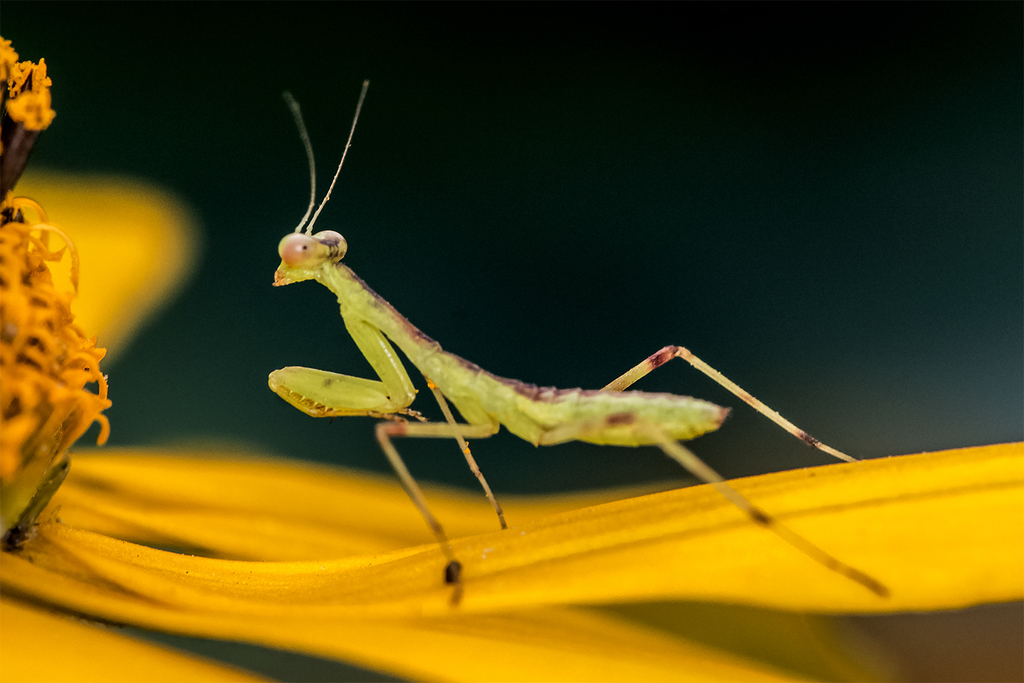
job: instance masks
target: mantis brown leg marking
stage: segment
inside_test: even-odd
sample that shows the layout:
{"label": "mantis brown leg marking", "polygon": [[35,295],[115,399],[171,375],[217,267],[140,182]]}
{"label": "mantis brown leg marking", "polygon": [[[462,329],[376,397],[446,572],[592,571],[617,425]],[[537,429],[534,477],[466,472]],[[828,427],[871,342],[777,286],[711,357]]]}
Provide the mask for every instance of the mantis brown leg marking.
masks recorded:
{"label": "mantis brown leg marking", "polygon": [[445,568],[445,583],[454,587],[450,600],[451,607],[456,607],[461,601],[463,590],[463,585],[461,581],[462,564],[456,560],[451,560]]}
{"label": "mantis brown leg marking", "polygon": [[603,388],[612,391],[623,391],[637,381],[673,358],[682,358],[698,370],[732,393],[792,435],[813,447],[846,462],[856,462],[856,459],[823,443],[784,418],[748,392],[740,387],[682,346],[666,346]]}
{"label": "mantis brown leg marking", "polygon": [[445,583],[451,585],[460,583],[462,567],[461,563],[456,560],[452,560],[446,567],[445,572]]}
{"label": "mantis brown leg marking", "polygon": [[[455,438],[472,472],[476,476],[499,519],[500,525],[503,530],[508,528],[500,505],[496,499],[489,485],[477,464],[466,441],[461,433],[456,433]],[[455,420],[446,400],[440,390],[432,380],[426,377],[428,386],[434,395],[449,425],[455,428],[458,424]]]}

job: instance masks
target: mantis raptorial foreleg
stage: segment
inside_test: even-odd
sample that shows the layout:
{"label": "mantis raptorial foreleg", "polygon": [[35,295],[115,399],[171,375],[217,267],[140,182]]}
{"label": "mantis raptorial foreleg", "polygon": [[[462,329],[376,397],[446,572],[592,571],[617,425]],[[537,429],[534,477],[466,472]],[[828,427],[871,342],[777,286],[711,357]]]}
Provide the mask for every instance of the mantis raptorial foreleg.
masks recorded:
{"label": "mantis raptorial foreleg", "polygon": [[269,380],[270,387],[293,406],[315,417],[367,415],[377,417],[385,417],[396,413],[419,416],[406,408],[415,400],[416,391],[404,367],[390,343],[381,331],[364,322],[345,320],[346,328],[380,379],[372,380],[302,367],[290,366],[271,373]]}
{"label": "mantis raptorial foreleg", "polygon": [[858,460],[821,442],[780,415],[685,348],[680,346],[666,346],[603,388],[612,391],[623,391],[637,381],[673,358],[680,358],[685,360],[698,370],[732,393],[792,435],[813,447],[846,462],[854,462]]}

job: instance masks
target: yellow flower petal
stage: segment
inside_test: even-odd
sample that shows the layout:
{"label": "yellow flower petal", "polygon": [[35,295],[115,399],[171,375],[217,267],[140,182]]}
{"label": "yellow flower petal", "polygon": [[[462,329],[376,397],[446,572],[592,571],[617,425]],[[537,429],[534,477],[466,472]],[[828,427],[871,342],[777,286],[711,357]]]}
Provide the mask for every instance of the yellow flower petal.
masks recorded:
{"label": "yellow flower petal", "polygon": [[[695,651],[686,644],[604,614],[605,621],[551,605],[684,598],[781,605],[800,610],[879,612],[913,609],[940,609],[1021,598],[1024,573],[1024,445],[1010,444],[815,468],[736,481],[735,486],[795,529],[887,584],[893,595],[885,600],[822,568],[746,519],[704,486],[581,509],[522,524],[505,531],[457,539],[452,545],[465,566],[462,603],[452,605],[453,589],[442,583],[443,554],[432,544],[378,554],[311,562],[242,562],[186,556],[127,543],[50,521],[20,551],[0,555],[3,591],[98,618],[174,632],[240,640],[348,660],[414,677],[548,679],[553,669],[579,672],[565,678],[682,678],[680,671],[696,671],[697,678],[754,678],[753,673],[720,673],[738,664]],[[204,470],[224,472],[229,465],[242,485],[255,483],[246,461],[186,461],[194,484],[206,480]],[[82,476],[96,490],[116,459],[97,459]],[[272,498],[271,509],[292,503],[310,521],[319,498]],[[261,462],[255,468],[283,482],[286,463]],[[144,476],[139,499],[159,499],[158,480]],[[359,491],[333,481],[326,482],[338,497]],[[164,457],[149,466],[172,472],[173,461]],[[313,471],[296,466],[296,481]],[[245,502],[244,485],[230,495]],[[267,493],[257,486],[251,505]],[[312,525],[333,523],[327,513]],[[628,674],[627,661],[644,672]],[[190,529],[183,529],[179,538],[189,543]],[[516,514],[529,515],[528,502]],[[718,674],[702,669],[710,661]],[[281,486],[288,493],[297,482]]]}
{"label": "yellow flower petal", "polygon": [[3,624],[3,637],[0,641],[0,669],[4,681],[40,682],[103,681],[110,683],[144,681],[255,681],[263,679],[232,668],[203,660],[171,649],[132,639],[100,626],[87,624],[42,611],[6,598],[0,604],[0,620]]}
{"label": "yellow flower petal", "polygon": [[789,671],[797,672],[809,679],[835,681],[890,681],[899,679],[896,663],[888,659],[887,653],[864,647],[864,641],[852,636],[849,618],[791,612],[717,603],[672,601],[651,603],[630,603],[593,608],[612,615],[627,617],[637,622],[707,646]]}
{"label": "yellow flower petal", "polygon": [[[330,467],[227,452],[209,452],[192,455],[173,450],[107,449],[76,454],[72,473],[54,500],[64,524],[151,546],[185,549],[210,557],[253,560],[308,560],[379,552],[432,543],[432,535],[394,477],[369,475]],[[453,537],[481,534],[498,530],[498,520],[483,495],[426,485],[431,504]],[[621,489],[551,497],[501,497],[511,519],[525,521],[648,492],[638,489]]]}
{"label": "yellow flower petal", "polygon": [[80,276],[79,296],[73,304],[76,322],[92,334],[98,334],[100,344],[113,356],[124,347],[143,321],[174,296],[197,261],[198,241],[195,217],[183,201],[166,191],[133,179],[109,176],[46,172],[28,169],[18,183],[17,194],[33,199],[45,207],[50,221],[72,236],[84,267]]}
{"label": "yellow flower petal", "polygon": [[317,618],[259,619],[184,612],[169,613],[158,604],[144,599],[136,608],[145,625],[171,632],[241,640],[360,664],[417,679],[512,681],[544,680],[585,681],[603,680],[728,681],[796,680],[784,673],[634,624],[627,620],[586,610],[551,608],[496,615],[459,615],[447,618],[418,618],[396,621],[322,620]]}
{"label": "yellow flower petal", "polygon": [[[464,564],[465,592],[458,611],[471,612],[539,605],[682,598],[747,603],[810,611],[870,613],[912,609],[945,609],[1021,598],[1024,573],[1024,478],[1020,443],[828,466],[735,481],[735,487],[799,532],[886,584],[893,594],[886,600],[808,560],[770,533],[754,525],[707,487],[694,487],[582,509],[514,526],[508,530],[453,540],[453,548]],[[143,547],[52,522],[40,524],[38,536],[15,555],[54,575],[43,584],[54,586],[57,574],[75,578],[86,564],[91,570],[81,581],[165,598],[179,608],[284,615],[306,610],[347,617],[452,613],[451,590],[440,581],[444,557],[433,543],[380,554],[310,562],[238,562],[181,555]],[[4,573],[3,583],[16,582],[20,590],[49,591]],[[203,480],[194,460],[188,464],[195,480]]]}

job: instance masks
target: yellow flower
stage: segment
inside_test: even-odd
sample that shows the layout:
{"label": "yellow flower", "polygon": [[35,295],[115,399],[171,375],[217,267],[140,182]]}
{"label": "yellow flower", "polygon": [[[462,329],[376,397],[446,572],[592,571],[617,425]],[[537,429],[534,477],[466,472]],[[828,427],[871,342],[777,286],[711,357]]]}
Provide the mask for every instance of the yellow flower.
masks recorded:
{"label": "yellow flower", "polygon": [[40,131],[49,126],[56,114],[52,109],[50,87],[52,83],[48,77],[45,61],[41,59],[38,65],[31,62],[16,62],[17,55],[10,46],[10,41],[3,41],[7,44],[1,46],[3,63],[2,70],[8,83],[8,96],[10,100],[7,104],[7,113],[13,121],[21,122],[27,131]]}
{"label": "yellow flower", "polygon": [[[104,426],[98,442],[105,443],[110,426],[101,412],[109,406],[106,379],[98,367],[105,352],[74,323],[70,304],[75,292],[56,288],[48,264],[61,261],[66,251],[71,256],[70,286],[77,291],[78,259],[71,240],[50,222],[41,207],[29,199],[6,196],[7,186],[18,180],[35,135],[53,120],[45,63],[19,62],[10,42],[0,38],[0,73],[7,81],[3,139],[7,142],[2,165],[4,194],[0,209],[0,409],[4,425],[0,437],[0,523],[4,546],[15,547],[22,542],[31,525],[68,472],[67,448],[96,420]],[[50,244],[53,234],[63,242],[60,249],[51,250]],[[97,383],[97,394],[85,389],[87,383]]]}
{"label": "yellow flower", "polygon": [[[58,373],[39,378],[6,346],[8,311],[18,311],[18,334],[27,323],[24,300],[70,301],[72,291],[54,285],[60,251],[46,236],[59,236],[69,262],[72,242],[79,246],[83,283],[100,265],[86,247],[93,208],[133,204],[133,211],[110,210],[93,226],[111,235],[101,254],[129,233],[149,245],[117,256],[121,278],[89,300],[81,318],[95,320],[103,340],[116,315],[135,315],[141,283],[171,285],[175,277],[135,265],[176,244],[175,264],[187,263],[187,213],[157,192],[122,183],[64,176],[55,184],[42,177],[23,183],[60,223],[60,234],[34,202],[12,198],[3,229],[3,395],[37,398],[33,427],[10,430],[4,401],[3,439],[10,433],[14,480],[33,492],[18,519],[38,516],[36,529],[0,555],[0,677],[4,680],[244,680],[246,673],[171,652],[72,618],[289,650],[418,679],[485,680],[766,680],[806,678],[864,679],[892,674],[876,661],[860,662],[846,653],[828,615],[937,610],[1022,599],[1024,588],[1024,445],[1011,444],[828,466],[740,480],[734,486],[786,524],[887,586],[885,599],[813,562],[755,524],[706,486],[633,497],[628,492],[501,500],[515,526],[499,532],[483,497],[427,488],[432,509],[445,521],[464,569],[462,599],[455,605],[441,574],[446,561],[399,486],[393,480],[240,452],[115,450],[78,456],[59,491],[54,477],[23,478],[28,443],[52,444],[45,471],[107,404],[97,364],[101,352],[70,322],[52,335],[73,350],[44,357],[26,340],[34,364]],[[8,244],[19,245],[23,271],[8,279]],[[21,419],[29,398],[18,398]]]}
{"label": "yellow flower", "polygon": [[[56,289],[47,263],[60,260],[65,250],[72,252],[72,279],[77,281],[77,262],[70,239],[50,224],[39,206],[26,198],[11,198],[0,206],[0,337],[0,407],[4,421],[0,441],[0,509],[5,545],[18,546],[31,524],[65,476],[68,465],[66,450],[96,419],[104,425],[98,443],[105,443],[110,427],[102,411],[109,406],[106,379],[99,369],[99,362],[106,353],[73,322],[70,305],[73,293]],[[47,246],[51,232],[64,239],[65,247],[55,252]],[[98,386],[98,393],[89,392],[84,386],[94,381]],[[26,221],[27,209],[35,213],[38,220]]]}

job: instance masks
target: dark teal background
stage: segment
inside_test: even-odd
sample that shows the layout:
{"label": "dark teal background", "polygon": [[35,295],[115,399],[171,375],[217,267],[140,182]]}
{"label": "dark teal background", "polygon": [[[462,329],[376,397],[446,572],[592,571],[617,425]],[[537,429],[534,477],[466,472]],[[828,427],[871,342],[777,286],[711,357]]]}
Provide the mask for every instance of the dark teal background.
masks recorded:
{"label": "dark teal background", "polygon": [[[495,373],[548,386],[597,388],[667,343],[684,344],[802,427],[843,451],[869,457],[1022,439],[1022,49],[1020,4],[705,6],[477,6],[306,4],[6,4],[2,27],[24,59],[46,57],[54,83],[55,124],[40,139],[32,164],[42,167],[127,174],[165,186],[193,203],[207,244],[194,278],[183,294],[110,365],[112,445],[153,445],[217,439],[283,455],[385,471],[369,419],[314,420],[290,408],[265,387],[268,372],[297,363],[365,376],[371,372],[344,332],[332,294],[312,283],[273,289],[277,242],[300,219],[308,196],[306,162],[280,91],[290,89],[303,105],[324,189],[340,155],[362,78],[373,81],[346,166],[317,229],[338,229],[349,239],[348,265],[441,345]],[[678,477],[676,467],[655,450],[576,445],[539,449],[504,436],[476,444],[476,455],[497,493],[608,485]],[[694,442],[694,449],[728,477],[827,462],[678,361],[641,383],[640,388],[698,395],[737,408],[722,431]],[[413,472],[427,479],[476,486],[454,446],[432,441],[400,444]],[[436,414],[426,395],[416,405]]]}
{"label": "dark teal background", "polygon": [[[317,228],[340,230],[351,245],[347,264],[412,321],[451,350],[502,376],[563,387],[600,387],[665,344],[684,344],[802,427],[841,450],[864,458],[1024,439],[1024,268],[1022,4],[480,5],[15,3],[3,4],[3,31],[24,59],[46,59],[54,84],[55,124],[39,138],[33,166],[135,176],[171,189],[192,204],[202,224],[206,249],[189,286],[106,370],[110,374],[112,445],[179,445],[215,440],[274,454],[384,471],[370,419],[314,420],[289,407],[265,387],[272,369],[297,364],[367,376],[371,372],[346,335],[332,295],[314,283],[272,289],[277,243],[299,220],[308,197],[306,161],[280,92],[288,88],[303,104],[324,189],[343,146],[362,79],[373,81],[346,166]],[[677,479],[681,472],[656,450],[570,445],[538,450],[505,434],[474,447],[496,494]],[[721,432],[694,441],[693,449],[727,477],[827,462],[677,360],[640,384],[639,388],[697,395],[737,408]],[[399,444],[413,472],[424,479],[476,487],[455,446],[431,441]],[[265,665],[250,647],[233,659],[284,680],[340,677],[342,669],[274,653]],[[920,661],[949,673],[974,661],[960,653],[961,632],[946,627]],[[1020,630],[1018,614],[1012,628],[993,627],[988,644]],[[977,662],[1006,662],[999,653],[979,648]],[[437,414],[424,395],[416,406]]]}

